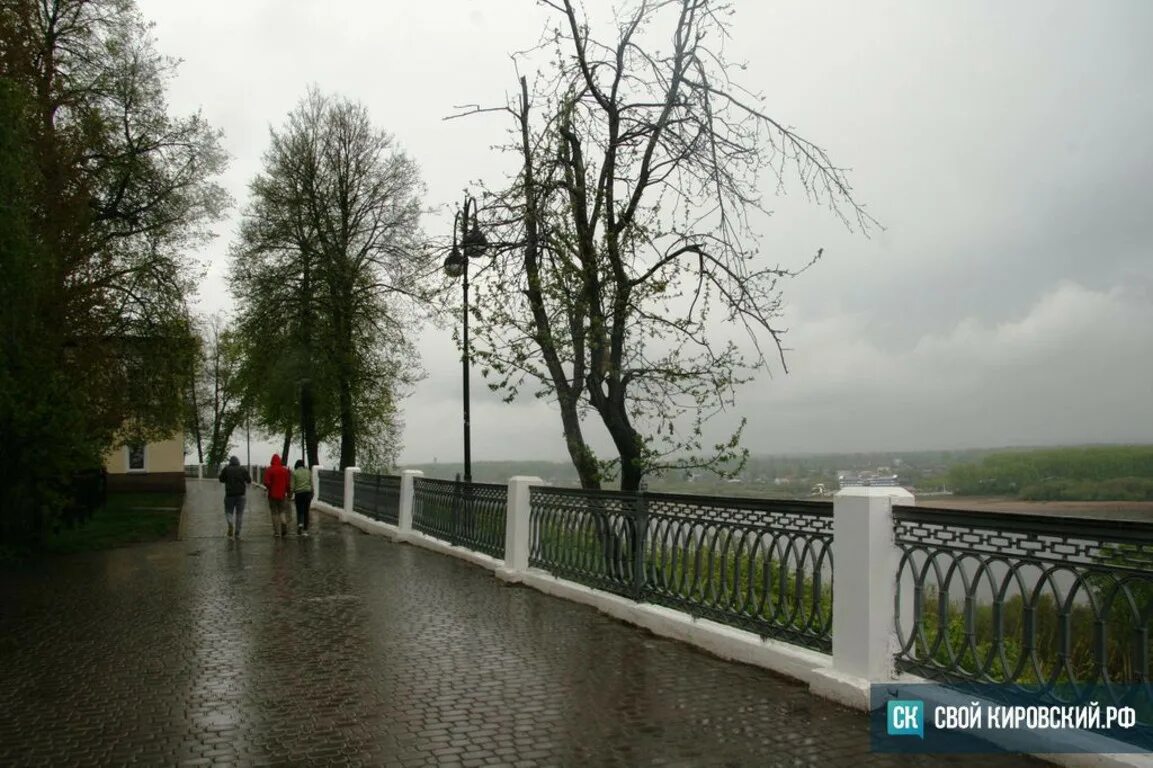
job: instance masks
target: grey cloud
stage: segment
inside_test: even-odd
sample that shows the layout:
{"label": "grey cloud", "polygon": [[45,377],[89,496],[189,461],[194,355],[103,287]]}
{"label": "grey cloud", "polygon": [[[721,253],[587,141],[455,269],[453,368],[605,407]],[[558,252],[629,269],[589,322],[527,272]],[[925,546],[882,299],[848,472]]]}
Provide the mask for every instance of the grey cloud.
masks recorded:
{"label": "grey cloud", "polygon": [[[779,199],[769,179],[764,188],[773,217],[755,220],[766,260],[795,266],[823,246],[826,260],[786,287],[791,375],[762,376],[715,427],[719,435],[742,415],[750,417],[747,443],[756,450],[854,450],[1032,442],[1150,439],[1150,290],[1153,238],[1148,189],[1153,167],[1153,50],[1147,43],[1153,5],[1142,0],[931,3],[825,1],[808,3],[740,3],[729,54],[748,63],[740,81],[766,95],[771,112],[827,148],[838,163],[852,167],[856,192],[888,229],[867,239],[845,231],[831,215],[807,203],[794,186]],[[224,181],[240,203],[267,141],[268,125],[279,125],[310,83],[359,99],[422,165],[430,204],[443,210],[425,222],[429,232],[449,232],[451,206],[472,179],[496,180],[512,171],[512,159],[492,151],[509,126],[500,115],[444,122],[456,104],[501,104],[516,84],[508,54],[537,42],[542,10],[533,2],[345,3],[338,14],[322,3],[139,0],[143,15],[156,21],[160,50],[186,59],[169,98],[179,112],[203,107],[207,119],[224,129],[234,163]],[[445,331],[429,329],[419,343],[429,376],[406,402],[406,461],[460,457],[460,354]],[[558,419],[543,402],[503,404],[473,376],[475,454],[479,457],[564,456]],[[198,255],[212,265],[198,305],[205,312],[229,306],[224,280],[227,247],[235,222],[221,224],[219,238]],[[605,19],[610,0],[588,0],[589,11]]]}

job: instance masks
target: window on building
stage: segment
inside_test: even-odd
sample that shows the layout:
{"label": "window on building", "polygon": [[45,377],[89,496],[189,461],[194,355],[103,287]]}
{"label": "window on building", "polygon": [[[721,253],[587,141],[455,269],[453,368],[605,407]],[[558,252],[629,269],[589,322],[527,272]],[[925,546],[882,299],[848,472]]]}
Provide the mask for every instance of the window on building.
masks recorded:
{"label": "window on building", "polygon": [[128,445],[128,470],[132,470],[141,471],[145,470],[145,445],[141,444]]}

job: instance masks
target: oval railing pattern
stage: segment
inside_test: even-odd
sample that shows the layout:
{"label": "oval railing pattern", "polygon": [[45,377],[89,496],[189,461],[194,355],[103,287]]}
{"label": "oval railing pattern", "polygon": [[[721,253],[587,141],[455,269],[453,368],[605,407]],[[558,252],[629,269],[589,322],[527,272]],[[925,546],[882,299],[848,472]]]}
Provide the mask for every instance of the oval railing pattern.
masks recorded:
{"label": "oval railing pattern", "polygon": [[382,522],[394,525],[399,524],[400,476],[357,473],[354,477],[353,507],[355,511]]}
{"label": "oval railing pattern", "polygon": [[507,508],[507,486],[496,484],[468,483],[421,478],[414,480],[413,513],[413,529],[454,544],[501,559],[505,556],[505,524]]}
{"label": "oval railing pattern", "polygon": [[832,504],[827,502],[782,501],[648,493],[636,494],[538,487],[531,488],[530,564],[562,577],[638,600],[660,604],[760,634],[823,651],[831,651],[832,591]]}
{"label": "oval railing pattern", "polygon": [[343,507],[344,501],[344,472],[337,470],[319,469],[318,474],[319,485],[318,492],[318,500],[336,507]]}
{"label": "oval railing pattern", "polygon": [[897,668],[942,681],[971,681],[1012,684],[1012,689],[1063,702],[1095,698],[1115,702],[1137,696],[1150,703],[1150,621],[1153,614],[1153,525],[1136,522],[894,506],[895,540],[900,553],[896,595],[896,631],[900,645]]}

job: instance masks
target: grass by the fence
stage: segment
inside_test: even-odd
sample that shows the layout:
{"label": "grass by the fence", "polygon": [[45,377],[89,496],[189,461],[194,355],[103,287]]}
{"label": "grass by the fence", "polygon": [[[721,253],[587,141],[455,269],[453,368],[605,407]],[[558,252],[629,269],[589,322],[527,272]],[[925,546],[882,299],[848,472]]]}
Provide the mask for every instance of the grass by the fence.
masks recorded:
{"label": "grass by the fence", "polygon": [[85,523],[71,528],[63,527],[49,536],[45,549],[47,553],[59,554],[108,549],[138,543],[176,539],[184,496],[176,493],[115,493],[108,496],[107,504]]}
{"label": "grass by the fence", "polygon": [[[931,586],[923,592],[921,628],[911,653],[922,663],[963,677],[1036,686],[1051,680],[1066,683],[1078,683],[1106,678],[1114,683],[1132,684],[1144,681],[1150,671],[1147,660],[1153,656],[1153,639],[1149,637],[1147,616],[1153,607],[1153,583],[1146,579],[1128,581],[1128,599],[1119,590],[1118,581],[1104,575],[1089,581],[1096,602],[1103,609],[1098,613],[1086,602],[1070,605],[1064,618],[1053,595],[1040,594],[1029,606],[1021,595],[1012,595],[1001,605],[999,618],[993,605],[985,601],[968,606],[962,600],[941,601],[939,592]],[[1026,646],[1026,623],[1032,624],[1032,642]],[[1068,633],[1068,655],[1062,654],[1062,639]]]}
{"label": "grass by the fence", "polygon": [[490,500],[476,500],[462,507],[452,497],[430,496],[421,500],[419,510],[414,521],[414,528],[430,535],[451,539],[454,532],[459,536],[465,536],[469,541],[458,542],[465,547],[470,546],[469,542],[483,542],[494,546],[503,551],[505,531],[503,501],[495,504]]}
{"label": "grass by the fence", "polygon": [[[753,558],[746,548],[740,551],[685,538],[674,545],[652,540],[646,542],[644,555],[647,598],[664,603],[670,600],[680,608],[694,614],[708,614],[720,620],[741,625],[746,620],[783,634],[815,635],[820,633],[831,616],[833,587],[827,578],[818,586],[811,571],[814,563],[806,561],[799,573],[795,561],[782,568],[780,562],[760,552]],[[628,543],[618,538],[612,555],[607,549],[606,533],[592,526],[572,528],[551,520],[539,529],[539,550],[545,558],[560,557],[571,567],[586,568],[590,575],[617,581],[627,588],[633,576]]]}

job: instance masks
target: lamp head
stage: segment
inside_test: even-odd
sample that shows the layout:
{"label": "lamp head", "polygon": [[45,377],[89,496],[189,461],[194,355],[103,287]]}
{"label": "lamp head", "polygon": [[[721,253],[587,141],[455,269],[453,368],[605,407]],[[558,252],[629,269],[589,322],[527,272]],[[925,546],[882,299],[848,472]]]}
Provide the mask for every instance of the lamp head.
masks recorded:
{"label": "lamp head", "polygon": [[462,239],[462,245],[465,253],[468,257],[473,258],[479,257],[487,250],[488,244],[487,240],[479,228],[474,218],[471,230],[465,233]]}
{"label": "lamp head", "polygon": [[466,262],[458,247],[454,245],[451,252],[446,258],[443,265],[444,272],[451,278],[457,278],[462,275],[466,267]]}

